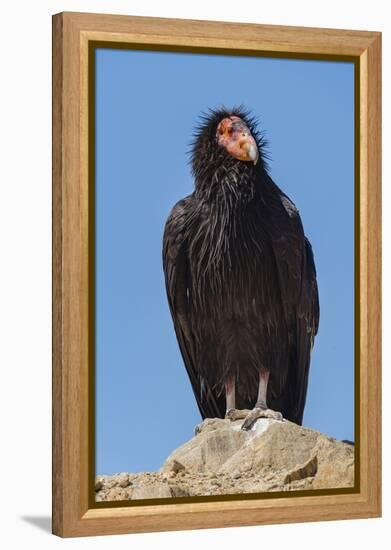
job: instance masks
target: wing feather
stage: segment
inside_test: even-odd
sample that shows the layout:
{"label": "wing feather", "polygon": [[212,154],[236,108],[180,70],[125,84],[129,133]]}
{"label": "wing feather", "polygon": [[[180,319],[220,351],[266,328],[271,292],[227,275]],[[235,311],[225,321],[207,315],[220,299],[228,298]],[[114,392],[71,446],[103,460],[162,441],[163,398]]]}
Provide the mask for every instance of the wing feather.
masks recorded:
{"label": "wing feather", "polygon": [[276,197],[273,201],[271,223],[278,230],[271,229],[272,240],[282,303],[291,344],[290,363],[284,393],[281,399],[283,416],[301,425],[306,398],[311,354],[315,336],[318,330],[319,320],[319,303],[315,264],[311,244],[305,236],[298,210],[290,199],[270,180],[271,185]]}
{"label": "wing feather", "polygon": [[163,267],[168,301],[176,335],[182,356],[200,412],[202,417],[223,417],[225,412],[225,401],[223,397],[217,395],[210,387],[205,379],[201,377],[197,365],[197,355],[195,339],[191,328],[190,317],[190,304],[189,300],[190,274],[188,266],[187,243],[187,233],[190,214],[191,195],[177,203],[172,210],[166,222],[163,239]]}

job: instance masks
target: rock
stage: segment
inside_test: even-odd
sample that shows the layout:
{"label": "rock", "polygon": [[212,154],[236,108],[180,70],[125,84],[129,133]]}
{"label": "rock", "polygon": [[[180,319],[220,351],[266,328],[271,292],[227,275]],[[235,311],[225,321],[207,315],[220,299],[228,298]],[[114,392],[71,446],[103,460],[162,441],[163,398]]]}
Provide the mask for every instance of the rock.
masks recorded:
{"label": "rock", "polygon": [[354,486],[354,448],[351,443],[347,444],[320,434],[317,447],[318,461],[318,469],[313,484],[313,488],[338,488],[350,486]]}
{"label": "rock", "polygon": [[190,494],[188,490],[185,486],[178,484],[170,484],[170,488],[172,496],[177,498],[178,497],[185,497],[190,496]]}
{"label": "rock", "polygon": [[95,491],[100,491],[103,487],[103,478],[97,478],[95,482]]}
{"label": "rock", "polygon": [[95,484],[96,500],[151,499],[161,498],[252,493],[348,487],[354,486],[354,445],[350,442],[339,441],[315,431],[287,421],[259,418],[248,432],[241,430],[242,420],[207,419],[197,427],[195,436],[171,453],[158,472],[123,473],[112,476],[97,476]]}
{"label": "rock", "polygon": [[186,470],[190,472],[209,473],[217,473],[226,460],[240,450],[246,441],[247,435],[244,431],[233,429],[229,420],[212,419],[208,419],[195,437],[174,451],[168,458],[162,467],[161,472],[166,472],[172,470],[174,462],[178,462],[183,465]]}
{"label": "rock", "polygon": [[165,483],[152,483],[154,484],[140,486],[134,489],[132,496],[132,500],[139,499],[148,499],[167,498],[172,496],[172,494],[169,485]]}
{"label": "rock", "polygon": [[[236,453],[231,456],[223,465],[222,471],[227,472],[237,471],[242,472],[249,471],[261,473],[269,469],[279,472],[286,470],[290,470],[298,464],[304,463],[309,457],[318,437],[318,433],[300,427],[290,422],[266,421],[270,423],[267,428],[259,433],[254,435],[250,433],[246,444]],[[257,422],[261,423],[263,419],[261,419]]]}
{"label": "rock", "polygon": [[197,426],[195,431],[195,435],[205,432],[209,431],[208,432],[220,429],[224,427],[229,428],[231,424],[230,420],[226,419],[214,418],[207,418]]}
{"label": "rock", "polygon": [[124,488],[128,486],[130,482],[129,478],[129,474],[125,473],[122,473],[117,476],[117,482],[120,487]]}
{"label": "rock", "polygon": [[171,464],[171,469],[173,473],[178,473],[182,471],[185,471],[186,467],[181,463],[178,461],[174,459]]}
{"label": "rock", "polygon": [[316,454],[310,457],[304,464],[298,465],[285,475],[284,482],[285,484],[311,477],[315,476],[317,472],[318,468],[318,458]]}
{"label": "rock", "polygon": [[131,497],[131,493],[124,489],[119,487],[112,487],[104,496],[106,497],[102,500],[109,501],[127,500]]}

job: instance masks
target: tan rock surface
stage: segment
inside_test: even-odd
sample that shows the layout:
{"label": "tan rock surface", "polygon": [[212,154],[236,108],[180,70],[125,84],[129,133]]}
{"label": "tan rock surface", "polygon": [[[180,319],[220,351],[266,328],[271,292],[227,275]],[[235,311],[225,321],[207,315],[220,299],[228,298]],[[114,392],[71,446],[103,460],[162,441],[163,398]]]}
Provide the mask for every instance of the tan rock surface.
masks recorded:
{"label": "tan rock surface", "polygon": [[123,473],[110,476],[97,476],[95,487],[97,501],[144,499],[277,491],[289,491],[299,489],[316,489],[350,487],[354,486],[354,446],[289,422],[266,419],[259,419],[249,432],[241,430],[242,421],[232,421],[219,419],[207,419],[197,427],[195,436],[170,454],[159,472]]}

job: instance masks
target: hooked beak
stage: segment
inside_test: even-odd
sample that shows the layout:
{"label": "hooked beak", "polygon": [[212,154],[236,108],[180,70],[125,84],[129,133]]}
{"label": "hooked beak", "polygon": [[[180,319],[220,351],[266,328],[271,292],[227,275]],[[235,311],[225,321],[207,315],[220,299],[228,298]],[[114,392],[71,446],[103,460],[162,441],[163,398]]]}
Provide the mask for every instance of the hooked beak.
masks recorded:
{"label": "hooked beak", "polygon": [[249,160],[251,160],[252,161],[254,165],[256,165],[259,157],[259,154],[258,149],[255,143],[250,143],[248,147],[248,154]]}
{"label": "hooked beak", "polygon": [[238,144],[240,148],[240,153],[241,160],[252,161],[254,165],[256,165],[259,157],[259,153],[257,145],[254,138],[249,131],[243,133],[240,139]]}

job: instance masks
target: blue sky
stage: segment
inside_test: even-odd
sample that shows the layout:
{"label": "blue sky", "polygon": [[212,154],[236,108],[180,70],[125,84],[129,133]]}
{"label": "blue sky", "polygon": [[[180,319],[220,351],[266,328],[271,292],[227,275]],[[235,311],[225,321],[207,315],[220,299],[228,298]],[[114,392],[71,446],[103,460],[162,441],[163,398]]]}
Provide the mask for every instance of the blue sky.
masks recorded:
{"label": "blue sky", "polygon": [[210,107],[244,104],[258,116],[269,143],[270,172],[273,179],[295,203],[300,211],[306,233],[313,246],[318,274],[321,314],[320,327],[314,349],[303,425],[341,439],[354,439],[354,65],[350,63],[99,49],[96,55],[96,473],[157,470],[172,450],[191,437],[200,418],[177,344],[166,300],[161,257],[163,227],[170,210],[176,201],[190,193],[193,187],[187,153],[192,132],[200,112]]}

